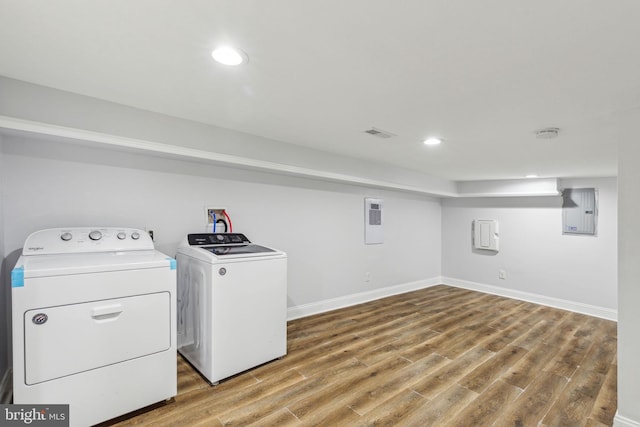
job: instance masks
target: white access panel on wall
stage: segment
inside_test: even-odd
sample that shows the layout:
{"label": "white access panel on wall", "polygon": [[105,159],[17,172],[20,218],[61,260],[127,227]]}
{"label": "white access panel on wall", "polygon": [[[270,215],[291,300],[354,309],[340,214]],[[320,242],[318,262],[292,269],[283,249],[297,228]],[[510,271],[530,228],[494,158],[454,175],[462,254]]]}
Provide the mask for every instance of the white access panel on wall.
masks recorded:
{"label": "white access panel on wall", "polygon": [[365,198],[365,244],[379,244],[383,243],[383,202],[381,199]]}
{"label": "white access panel on wall", "polygon": [[499,250],[499,232],[498,221],[494,220],[473,220],[473,245],[475,249],[486,250],[498,252]]}
{"label": "white access panel on wall", "polygon": [[597,216],[598,212],[597,193],[594,188],[582,188],[578,189],[565,189],[563,192],[563,204],[562,208],[563,216],[563,234],[575,234],[596,235],[597,229]]}

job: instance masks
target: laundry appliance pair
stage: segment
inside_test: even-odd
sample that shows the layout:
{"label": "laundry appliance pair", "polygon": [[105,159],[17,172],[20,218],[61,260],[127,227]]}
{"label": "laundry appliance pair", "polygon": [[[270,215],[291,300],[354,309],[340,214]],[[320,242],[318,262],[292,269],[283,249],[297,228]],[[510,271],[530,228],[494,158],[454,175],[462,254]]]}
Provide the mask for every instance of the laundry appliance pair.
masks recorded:
{"label": "laundry appliance pair", "polygon": [[212,384],[286,354],[287,255],[280,251],[252,243],[241,233],[205,233],[189,235],[174,259],[156,250],[150,236],[142,230],[127,228],[80,228],[43,229],[26,238],[21,256],[12,272],[13,387],[15,404],[70,404],[70,426],[93,425],[173,397],[177,394],[176,349]]}

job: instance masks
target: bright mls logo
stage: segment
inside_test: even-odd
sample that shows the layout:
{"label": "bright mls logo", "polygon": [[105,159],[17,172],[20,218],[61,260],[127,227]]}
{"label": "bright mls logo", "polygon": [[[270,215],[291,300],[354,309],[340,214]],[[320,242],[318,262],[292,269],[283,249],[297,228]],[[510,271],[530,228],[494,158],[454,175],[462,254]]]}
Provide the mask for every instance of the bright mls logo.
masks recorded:
{"label": "bright mls logo", "polygon": [[54,427],[69,427],[69,405],[12,405],[2,404],[0,408],[1,413],[0,418],[0,426],[23,426],[27,425],[31,426]]}

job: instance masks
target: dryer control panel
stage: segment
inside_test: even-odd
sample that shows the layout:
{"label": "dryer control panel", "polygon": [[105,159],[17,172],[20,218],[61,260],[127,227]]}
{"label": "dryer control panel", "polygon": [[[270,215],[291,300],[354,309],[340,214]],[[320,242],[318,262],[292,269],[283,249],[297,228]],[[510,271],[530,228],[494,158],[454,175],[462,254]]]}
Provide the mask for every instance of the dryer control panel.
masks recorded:
{"label": "dryer control panel", "polygon": [[144,231],[137,229],[129,228],[95,227],[87,228],[70,228],[44,229],[33,233],[26,239],[22,254],[26,256],[33,255],[104,252],[130,251],[141,250],[154,250],[154,245],[149,235]]}
{"label": "dryer control panel", "polygon": [[235,244],[242,244],[251,243],[247,237],[240,233],[199,233],[195,234],[187,234],[188,242],[190,246],[198,246],[222,244],[224,245]]}

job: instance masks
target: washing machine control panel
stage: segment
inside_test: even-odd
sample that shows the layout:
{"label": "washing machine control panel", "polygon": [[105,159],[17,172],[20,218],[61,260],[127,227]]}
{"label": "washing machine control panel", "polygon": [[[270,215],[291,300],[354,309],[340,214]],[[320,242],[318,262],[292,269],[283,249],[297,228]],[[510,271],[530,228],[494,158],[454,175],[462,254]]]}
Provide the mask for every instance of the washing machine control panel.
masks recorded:
{"label": "washing machine control panel", "polygon": [[192,246],[199,246],[220,244],[222,245],[251,243],[247,237],[240,233],[200,233],[196,234],[188,234],[188,243]]}
{"label": "washing machine control panel", "polygon": [[32,255],[101,252],[110,252],[138,250],[154,250],[153,242],[148,234],[142,230],[127,228],[115,228],[93,227],[91,228],[77,228],[51,229],[41,230],[31,234],[26,240],[22,255]]}

